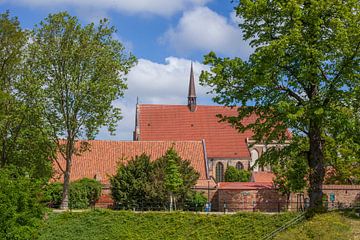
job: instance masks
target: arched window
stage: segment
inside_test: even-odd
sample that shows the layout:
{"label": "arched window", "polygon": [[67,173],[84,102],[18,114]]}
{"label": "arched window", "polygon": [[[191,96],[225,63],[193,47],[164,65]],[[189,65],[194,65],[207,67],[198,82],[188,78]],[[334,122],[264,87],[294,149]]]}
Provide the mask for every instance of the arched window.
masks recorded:
{"label": "arched window", "polygon": [[223,182],[224,180],[224,167],[222,163],[220,162],[219,161],[216,165],[216,181],[219,182]]}
{"label": "arched window", "polygon": [[242,170],[244,168],[243,164],[239,161],[236,163],[236,167],[238,170]]}

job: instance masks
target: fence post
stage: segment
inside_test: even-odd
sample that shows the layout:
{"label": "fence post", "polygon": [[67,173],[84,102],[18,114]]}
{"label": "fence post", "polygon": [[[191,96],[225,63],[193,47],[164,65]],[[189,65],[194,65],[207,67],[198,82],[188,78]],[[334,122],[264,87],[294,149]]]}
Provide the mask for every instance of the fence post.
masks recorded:
{"label": "fence post", "polygon": [[280,201],[278,201],[278,212],[279,214],[281,209],[280,208]]}

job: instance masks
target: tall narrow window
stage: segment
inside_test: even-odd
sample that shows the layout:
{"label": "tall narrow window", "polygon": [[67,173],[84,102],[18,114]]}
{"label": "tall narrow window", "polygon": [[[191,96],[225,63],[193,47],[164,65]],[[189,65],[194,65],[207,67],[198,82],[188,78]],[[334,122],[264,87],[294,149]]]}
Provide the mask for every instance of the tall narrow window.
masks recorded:
{"label": "tall narrow window", "polygon": [[240,161],[236,163],[236,167],[239,171],[240,170],[244,168],[242,163]]}
{"label": "tall narrow window", "polygon": [[220,162],[219,161],[216,165],[216,181],[219,182],[223,182],[224,180],[224,167],[222,163]]}

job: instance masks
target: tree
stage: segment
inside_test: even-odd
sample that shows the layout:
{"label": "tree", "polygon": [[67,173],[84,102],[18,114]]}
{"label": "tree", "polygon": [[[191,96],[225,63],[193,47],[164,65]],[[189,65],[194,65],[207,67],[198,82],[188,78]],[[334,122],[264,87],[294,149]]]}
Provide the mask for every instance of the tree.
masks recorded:
{"label": "tree", "polygon": [[233,166],[228,166],[226,171],[225,172],[225,182],[248,182],[250,179],[250,172],[243,169],[238,169]]}
{"label": "tree", "polygon": [[289,202],[291,193],[298,193],[302,192],[308,186],[307,181],[309,177],[308,172],[309,174],[306,156],[305,157],[304,153],[308,147],[308,143],[306,137],[293,137],[291,145],[283,149],[279,148],[269,148],[267,154],[263,157],[259,159],[259,164],[264,164],[266,163],[271,164],[272,170],[276,177],[273,181],[276,188],[281,194],[287,197],[287,201]]}
{"label": "tree", "polygon": [[150,161],[150,157],[144,154],[136,157],[126,163],[121,163],[118,168],[117,173],[110,178],[112,196],[116,203],[118,208],[131,209],[154,209],[152,210],[167,209],[170,198],[170,207],[172,210],[172,203],[176,200],[178,209],[185,208],[192,208],[198,203],[200,208],[202,203],[199,196],[194,193],[193,187],[196,183],[199,177],[199,173],[191,166],[189,161],[182,160],[173,148],[170,148],[165,155],[154,161]]}
{"label": "tree", "polygon": [[165,170],[166,173],[164,181],[165,189],[169,192],[170,202],[170,212],[173,208],[173,203],[175,203],[175,210],[176,208],[176,198],[174,198],[179,191],[181,186],[183,185],[183,180],[179,170],[179,167],[176,162],[176,159],[178,156],[174,149],[172,148],[167,151],[165,157],[167,160],[167,166]]}
{"label": "tree", "polygon": [[120,164],[115,175],[110,178],[111,187],[110,187],[112,196],[118,206],[116,207],[121,207],[127,209],[137,208],[141,206],[150,207],[154,205],[154,193],[151,192],[152,188],[152,175],[154,166],[150,161],[150,157],[144,154],[143,154],[132,159],[125,164],[124,163]]}
{"label": "tree", "polygon": [[327,174],[325,178],[325,184],[359,184],[360,182],[360,116],[358,108],[355,104],[354,107],[339,109],[342,113],[341,114],[346,117],[347,121],[337,121],[326,130],[327,134],[325,138],[326,143],[325,148],[325,156],[326,170]]}
{"label": "tree", "polygon": [[28,93],[32,91],[32,87],[23,83],[26,76],[26,67],[24,63],[26,59],[26,44],[28,40],[28,33],[22,30],[19,22],[17,18],[11,18],[8,11],[0,15],[0,169],[10,165],[15,165],[19,167],[25,167],[30,175],[39,178],[43,177],[48,178],[51,176],[51,162],[48,157],[54,154],[54,148],[49,142],[47,133],[44,129],[42,118],[37,108],[32,105],[24,96]]}
{"label": "tree", "polygon": [[[243,0],[236,8],[236,14],[241,20],[240,26],[244,34],[244,39],[250,40],[250,44],[254,49],[254,53],[245,61],[239,58],[232,59],[217,57],[215,53],[209,53],[205,58],[205,63],[211,65],[211,72],[203,72],[201,76],[202,83],[211,86],[216,96],[214,100],[218,103],[230,106],[252,104],[254,107],[243,107],[238,109],[239,113],[238,117],[230,117],[222,116],[224,120],[229,122],[242,132],[249,129],[254,132],[254,139],[266,143],[274,141],[283,143],[288,137],[285,129],[291,129],[294,136],[303,136],[307,138],[308,146],[305,153],[309,170],[309,184],[310,208],[317,209],[322,206],[322,185],[325,173],[324,162],[324,153],[326,129],[337,121],[349,121],[339,109],[347,108],[354,103],[354,90],[359,89],[360,51],[359,12],[360,4],[358,0],[341,1],[325,0],[316,0],[287,1]],[[257,115],[257,120],[247,125],[243,125],[241,120],[253,114]]]}
{"label": "tree", "polygon": [[[200,175],[191,165],[190,161],[182,159],[177,153],[174,148],[169,148],[165,154],[165,155],[155,161],[154,164],[155,164],[153,176],[155,184],[154,185],[154,191],[163,193],[159,197],[159,201],[165,201],[170,198],[174,198],[175,196],[177,207],[183,206],[187,198],[192,196],[193,188],[197,182]],[[173,184],[175,186],[170,186]],[[169,196],[169,192],[171,196],[173,197]],[[180,177],[178,174],[179,171]],[[163,183],[168,182],[165,184]]]}
{"label": "tree", "polygon": [[61,155],[67,161],[64,169],[58,164],[64,175],[64,184],[61,208],[68,209],[69,184],[71,172],[72,158],[73,154],[80,154],[88,148],[85,140],[78,146],[74,144],[80,139],[93,139],[101,126],[108,126],[111,133],[115,131],[115,125],[120,118],[120,109],[113,106],[112,102],[123,95],[124,90],[126,89],[125,76],[136,61],[135,57],[126,53],[123,45],[112,37],[115,32],[106,19],[102,20],[96,25],[92,23],[85,26],[81,25],[76,17],[71,16],[66,12],[51,14],[32,31],[32,42],[29,47],[29,59],[28,64],[32,74],[28,81],[37,86],[37,92],[31,96],[39,105],[48,127],[51,129],[51,137]]}

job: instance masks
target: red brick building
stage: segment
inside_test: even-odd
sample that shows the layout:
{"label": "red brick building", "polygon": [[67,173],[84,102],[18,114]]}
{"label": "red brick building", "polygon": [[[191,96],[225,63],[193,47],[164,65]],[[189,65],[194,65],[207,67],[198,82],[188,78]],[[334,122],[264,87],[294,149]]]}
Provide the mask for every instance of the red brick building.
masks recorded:
{"label": "red brick building", "polygon": [[[197,105],[196,100],[195,85],[192,65],[190,75],[188,101],[188,105],[137,104],[136,109],[136,118],[134,134],[134,141],[151,141],[155,140],[170,141],[189,141],[193,140],[200,141],[204,141],[207,151],[207,164],[209,175],[215,178],[217,182],[224,181],[224,176],[227,166],[232,166],[243,169],[248,169],[252,166],[254,171],[270,171],[266,168],[259,169],[254,163],[262,153],[269,147],[262,144],[251,145],[251,138],[253,134],[250,130],[243,133],[239,132],[228,123],[224,122],[219,122],[219,114],[226,116],[238,116],[237,108],[233,108],[220,106],[213,106]],[[242,124],[246,125],[255,121],[257,117],[254,115],[245,119]]]}
{"label": "red brick building", "polygon": [[[115,175],[118,163],[127,161],[144,153],[150,156],[152,160],[162,157],[168,149],[173,146],[182,159],[189,160],[192,166],[201,174],[195,188],[205,194],[212,203],[213,210],[222,211],[226,209],[230,211],[246,210],[251,211],[277,211],[287,209],[297,209],[307,194],[300,194],[302,201],[297,194],[293,194],[290,199],[290,205],[285,197],[278,193],[273,185],[274,175],[268,167],[262,168],[257,167],[255,162],[267,149],[279,145],[275,144],[257,144],[251,139],[253,134],[251,130],[241,133],[225,122],[219,122],[218,114],[229,116],[238,116],[237,109],[219,106],[211,106],[197,105],[196,100],[195,85],[193,71],[191,66],[188,100],[188,105],[137,104],[136,109],[136,117],[134,135],[134,141],[90,141],[90,150],[73,157],[73,164],[71,174],[72,181],[85,177],[99,179],[104,185],[103,194],[97,206],[105,207],[112,204],[109,188],[109,176]],[[360,199],[360,186],[348,186],[324,185],[324,193],[336,197],[337,201],[349,204]],[[252,169],[251,182],[243,183],[224,183],[224,173],[229,165],[241,169]],[[55,165],[55,176],[59,181],[62,177],[59,166]],[[254,115],[244,120],[243,124],[248,124],[256,120]],[[61,167],[65,167],[65,162],[60,153],[58,157]]]}
{"label": "red brick building", "polygon": [[[199,185],[208,179],[206,168],[206,150],[203,141],[143,141],[139,142],[131,141],[116,141],[94,140],[89,140],[89,149],[80,155],[73,155],[71,174],[71,182],[83,178],[93,178],[98,180],[105,184],[109,184],[109,177],[115,174],[117,169],[118,164],[126,162],[144,153],[149,156],[151,160],[155,160],[163,156],[168,149],[173,147],[182,159],[190,161],[192,166],[200,174],[199,181]],[[55,171],[54,179],[62,179],[62,173],[56,164],[54,165]],[[58,153],[58,161],[61,167],[64,169],[66,163],[62,155]]]}

